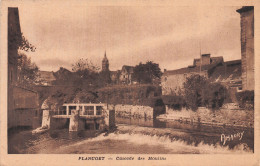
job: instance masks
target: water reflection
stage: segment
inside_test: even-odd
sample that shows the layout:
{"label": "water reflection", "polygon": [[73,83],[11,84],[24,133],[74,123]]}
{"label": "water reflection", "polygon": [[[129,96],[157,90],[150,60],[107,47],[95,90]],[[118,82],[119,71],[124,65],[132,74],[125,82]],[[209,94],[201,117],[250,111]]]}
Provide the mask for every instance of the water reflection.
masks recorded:
{"label": "water reflection", "polygon": [[181,130],[203,132],[216,133],[220,134],[224,133],[234,133],[242,131],[240,130],[245,130],[252,133],[249,134],[253,134],[253,128],[249,128],[236,126],[216,125],[210,124],[194,123],[183,121],[177,121],[171,120],[163,121],[156,119],[132,118],[128,118],[116,117],[116,123],[118,124],[122,124],[135,125],[145,127],[164,128],[180,129]]}

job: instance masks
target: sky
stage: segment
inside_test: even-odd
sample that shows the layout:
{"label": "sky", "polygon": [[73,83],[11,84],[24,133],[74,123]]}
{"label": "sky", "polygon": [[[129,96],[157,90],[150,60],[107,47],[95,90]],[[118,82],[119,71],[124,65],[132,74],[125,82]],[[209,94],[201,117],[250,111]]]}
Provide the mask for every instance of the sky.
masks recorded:
{"label": "sky", "polygon": [[19,10],[21,29],[24,35],[36,48],[36,52],[25,52],[39,66],[40,70],[47,71],[57,71],[61,66],[71,70],[72,64],[81,58],[87,59],[96,65],[100,67],[105,51],[110,64],[109,68],[112,71],[121,69],[123,65],[129,65],[134,66],[142,62],[152,61],[159,64],[161,69],[173,70],[193,64],[193,58],[199,58],[200,54],[210,53],[212,57],[223,56],[225,61],[241,59],[240,36],[240,15],[235,11],[241,6],[212,7],[206,6],[202,7],[196,6],[172,6],[168,7],[156,6],[87,6],[78,4],[40,5],[35,2],[33,5],[28,5],[18,6]]}

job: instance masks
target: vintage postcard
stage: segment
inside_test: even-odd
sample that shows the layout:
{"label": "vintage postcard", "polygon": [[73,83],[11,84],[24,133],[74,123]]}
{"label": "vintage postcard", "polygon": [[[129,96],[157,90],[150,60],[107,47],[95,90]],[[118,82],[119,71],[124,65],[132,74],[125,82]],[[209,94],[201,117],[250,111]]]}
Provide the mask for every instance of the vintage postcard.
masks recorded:
{"label": "vintage postcard", "polygon": [[258,38],[259,32],[258,5],[256,1],[231,1],[227,2],[201,1],[196,2],[164,1],[39,1],[32,0],[13,1],[1,1],[1,154],[0,165],[6,166],[15,165],[144,165],[260,165],[259,154],[259,78],[259,46]]}

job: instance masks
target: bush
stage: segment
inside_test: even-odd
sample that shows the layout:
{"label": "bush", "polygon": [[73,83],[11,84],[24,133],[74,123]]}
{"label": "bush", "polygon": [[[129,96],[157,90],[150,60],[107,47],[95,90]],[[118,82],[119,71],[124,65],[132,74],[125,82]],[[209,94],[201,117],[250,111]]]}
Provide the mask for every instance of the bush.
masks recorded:
{"label": "bush", "polygon": [[188,108],[192,109],[194,112],[200,106],[202,106],[202,98],[205,90],[208,85],[208,83],[205,77],[198,75],[193,75],[189,77],[188,77],[184,83],[184,98]]}
{"label": "bush", "polygon": [[147,85],[127,85],[129,86],[123,85],[116,85],[102,88],[98,89],[98,99],[102,102],[106,102],[112,104],[122,104],[141,105],[150,105],[150,99],[161,96],[161,89],[159,86],[155,86],[150,84],[145,84]]}
{"label": "bush", "polygon": [[210,83],[204,93],[204,95],[205,95],[203,99],[204,101],[204,106],[214,109],[218,109],[222,106],[225,101],[225,100],[229,100],[228,90],[221,84],[219,83]]}
{"label": "bush", "polygon": [[199,107],[203,106],[208,108],[217,109],[222,106],[225,100],[227,99],[228,95],[227,90],[222,84],[218,83],[212,83],[208,81],[205,77],[198,75],[191,75],[191,76],[187,78],[186,82],[184,82],[184,97],[186,105],[186,106],[194,111]]}
{"label": "bush", "polygon": [[237,91],[236,95],[240,108],[246,109],[249,110],[253,110],[254,108],[254,91],[252,91],[246,90],[248,91],[238,92]]}
{"label": "bush", "polygon": [[162,96],[163,102],[169,106],[171,108],[175,110],[181,110],[185,105],[185,100],[183,96],[171,95],[164,95],[166,96]]}

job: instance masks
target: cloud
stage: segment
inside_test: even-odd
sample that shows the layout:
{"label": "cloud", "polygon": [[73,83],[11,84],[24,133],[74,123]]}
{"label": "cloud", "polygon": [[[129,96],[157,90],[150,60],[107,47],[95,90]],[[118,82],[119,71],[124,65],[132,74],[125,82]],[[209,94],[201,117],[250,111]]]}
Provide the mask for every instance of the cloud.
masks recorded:
{"label": "cloud", "polygon": [[239,7],[210,7],[172,6],[168,7],[148,6],[81,6],[76,3],[72,5],[66,4],[57,5],[37,3],[33,3],[33,5],[23,5],[19,7],[20,15],[20,19],[22,30],[30,42],[36,46],[37,52],[29,54],[42,70],[56,70],[60,65],[68,67],[79,58],[87,58],[95,64],[100,66],[105,51],[106,49],[110,64],[112,70],[120,69],[123,65],[135,65],[142,61],[152,60],[160,64],[161,68],[174,69],[177,67],[184,67],[199,55],[200,45],[202,52],[211,53],[213,55],[219,55],[228,56],[228,60],[233,55],[238,55],[234,58],[238,59],[240,50],[240,15],[235,10]]}
{"label": "cloud", "polygon": [[[51,70],[55,68],[55,70],[54,71],[58,69],[59,67],[63,67],[69,69],[70,71],[72,63],[69,62],[61,59],[55,58],[47,58],[49,59],[45,59],[38,61],[37,60],[37,65],[42,67],[43,69],[47,69]],[[40,70],[42,70],[41,67]]]}

